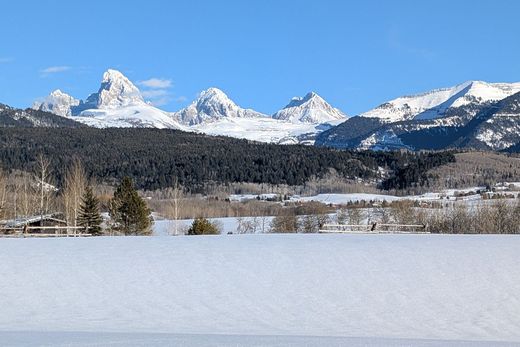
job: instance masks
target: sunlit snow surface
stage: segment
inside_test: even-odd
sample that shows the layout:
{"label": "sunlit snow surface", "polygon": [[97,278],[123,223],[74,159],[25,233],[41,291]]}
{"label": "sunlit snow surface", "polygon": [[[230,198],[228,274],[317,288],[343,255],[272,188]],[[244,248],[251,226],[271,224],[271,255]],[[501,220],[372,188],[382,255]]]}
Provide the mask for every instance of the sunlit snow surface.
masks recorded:
{"label": "sunlit snow surface", "polygon": [[94,109],[83,111],[80,116],[75,116],[71,118],[89,126],[100,128],[117,127],[121,128],[128,127],[149,127],[163,129],[179,129],[184,130],[184,127],[171,118],[169,114],[149,105],[133,105],[117,109]]}
{"label": "sunlit snow surface", "polygon": [[[520,236],[406,235],[301,235],[231,235],[208,237],[114,237],[82,239],[0,239],[0,340],[3,345],[134,345],[271,346],[327,345],[368,346],[476,346],[519,345],[520,336]],[[503,344],[494,341],[510,341]]]}
{"label": "sunlit snow surface", "polygon": [[[210,135],[219,135],[246,139],[255,141],[264,142],[288,144],[299,143],[298,136],[305,134],[316,134],[319,130],[320,125],[305,123],[294,123],[287,121],[283,121],[266,117],[264,118],[224,118],[214,122],[202,124],[190,127],[189,130],[201,132]],[[334,125],[338,124],[342,121],[335,121]]]}

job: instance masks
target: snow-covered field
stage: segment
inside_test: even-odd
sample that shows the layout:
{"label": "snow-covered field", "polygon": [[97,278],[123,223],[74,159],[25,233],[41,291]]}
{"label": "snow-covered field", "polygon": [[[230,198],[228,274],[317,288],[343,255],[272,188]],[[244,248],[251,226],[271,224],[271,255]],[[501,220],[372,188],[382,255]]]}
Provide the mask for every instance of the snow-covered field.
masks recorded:
{"label": "snow-covered field", "polygon": [[474,346],[513,346],[520,344],[520,237],[501,235],[231,235],[200,237],[107,237],[76,239],[0,239],[0,339],[2,345],[112,345],[151,346],[155,345],[286,346]]}
{"label": "snow-covered field", "polygon": [[330,204],[337,205],[346,204],[350,202],[369,201],[385,201],[390,202],[402,199],[396,196],[390,195],[375,194],[363,193],[353,193],[351,194],[319,194],[314,196],[306,197],[298,197],[290,199],[293,201],[298,201],[305,202],[314,201],[321,202],[326,204]]}
{"label": "snow-covered field", "polygon": [[[319,194],[314,196],[304,197],[292,197],[290,201],[302,201],[300,202],[316,201],[328,204],[338,205],[363,201],[369,201],[390,202],[400,200],[436,201],[439,200],[457,200],[457,194],[470,194],[466,196],[460,196],[459,199],[465,201],[482,200],[482,198],[478,191],[485,191],[486,187],[470,187],[472,188],[456,189],[450,189],[418,195],[398,196],[381,194],[363,193],[331,194]],[[517,191],[510,191],[505,188],[495,187],[499,194],[508,193],[516,196],[520,193]],[[233,196],[236,201],[240,201],[239,196],[235,195]],[[491,191],[490,195],[496,194]]]}

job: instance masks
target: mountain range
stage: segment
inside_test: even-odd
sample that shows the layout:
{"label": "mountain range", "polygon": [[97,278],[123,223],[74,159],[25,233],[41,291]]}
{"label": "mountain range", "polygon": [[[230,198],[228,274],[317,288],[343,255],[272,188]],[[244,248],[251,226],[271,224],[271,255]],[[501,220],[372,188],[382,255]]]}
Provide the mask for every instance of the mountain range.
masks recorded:
{"label": "mountain range", "polygon": [[88,96],[85,101],[77,99],[59,90],[53,91],[49,96],[33,104],[32,109],[53,113],[90,126],[103,128],[110,127],[146,127],[176,129],[206,133],[212,135],[223,135],[265,142],[290,143],[312,142],[316,134],[337,124],[346,119],[346,115],[334,108],[313,91],[302,98],[293,98],[288,105],[271,116],[249,109],[242,108],[230,99],[224,92],[217,88],[210,88],[201,92],[197,98],[187,107],[176,112],[168,112],[161,110],[146,102],[138,88],[119,71],[109,69],[104,74],[98,91]]}
{"label": "mountain range", "polygon": [[164,111],[147,102],[138,88],[119,71],[110,69],[104,72],[99,89],[83,101],[56,89],[47,97],[34,103],[32,109],[18,110],[0,104],[0,119],[3,126],[36,126],[57,127],[61,126],[124,127],[146,127],[172,129],[241,138],[257,141],[285,144],[303,143],[329,147],[383,150],[403,149],[418,150],[422,149],[471,148],[498,150],[518,148],[520,141],[520,83],[489,83],[481,81],[470,81],[448,88],[437,89],[419,94],[399,97],[384,103],[371,110],[350,118],[327,102],[316,93],[310,92],[302,97],[295,97],[283,108],[271,115],[238,106],[220,89],[212,88],[202,91],[194,101],[185,108],[175,112]]}
{"label": "mountain range", "polygon": [[380,149],[416,149],[473,148],[495,150],[503,150],[520,142],[520,83],[488,83],[480,81],[470,81],[450,88],[438,89],[425,93],[394,99],[356,117],[350,118],[343,123],[318,135],[315,144],[319,146],[326,146],[339,148]]}

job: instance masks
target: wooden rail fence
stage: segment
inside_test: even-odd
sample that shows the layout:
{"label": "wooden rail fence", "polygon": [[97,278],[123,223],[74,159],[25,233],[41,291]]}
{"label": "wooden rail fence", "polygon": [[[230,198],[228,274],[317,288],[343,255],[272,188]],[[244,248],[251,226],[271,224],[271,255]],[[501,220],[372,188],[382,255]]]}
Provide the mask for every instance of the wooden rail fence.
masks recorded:
{"label": "wooden rail fence", "polygon": [[[31,237],[87,237],[93,235],[89,233],[77,232],[79,231],[83,231],[86,229],[84,227],[60,226],[25,226],[27,227],[13,228],[8,228],[4,229],[0,228],[0,238],[11,238],[16,237],[20,238]],[[54,230],[54,233],[30,232],[32,230]],[[66,232],[60,232],[60,230],[64,230]]]}
{"label": "wooden rail fence", "polygon": [[427,230],[427,226],[422,224],[387,224],[373,223],[371,224],[326,224],[318,231],[321,233],[335,233],[358,234],[431,234]]}

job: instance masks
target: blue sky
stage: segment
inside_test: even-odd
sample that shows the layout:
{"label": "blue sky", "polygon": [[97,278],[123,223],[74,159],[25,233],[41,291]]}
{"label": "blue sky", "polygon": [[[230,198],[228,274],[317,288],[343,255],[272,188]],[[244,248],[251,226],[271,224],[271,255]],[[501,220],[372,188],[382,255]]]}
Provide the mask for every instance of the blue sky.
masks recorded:
{"label": "blue sky", "polygon": [[520,81],[520,28],[518,24],[520,1],[487,1],[340,1],[227,0],[215,1],[96,1],[17,1],[2,2],[0,28],[0,102],[19,107],[27,107],[36,99],[58,88],[80,99],[97,90],[103,72],[108,68],[117,68],[140,86],[153,101],[172,112],[188,104],[201,90],[213,86],[221,88],[241,106],[270,114],[287,104],[290,98],[313,90],[351,116],[395,97],[459,83],[472,79],[509,82]]}

